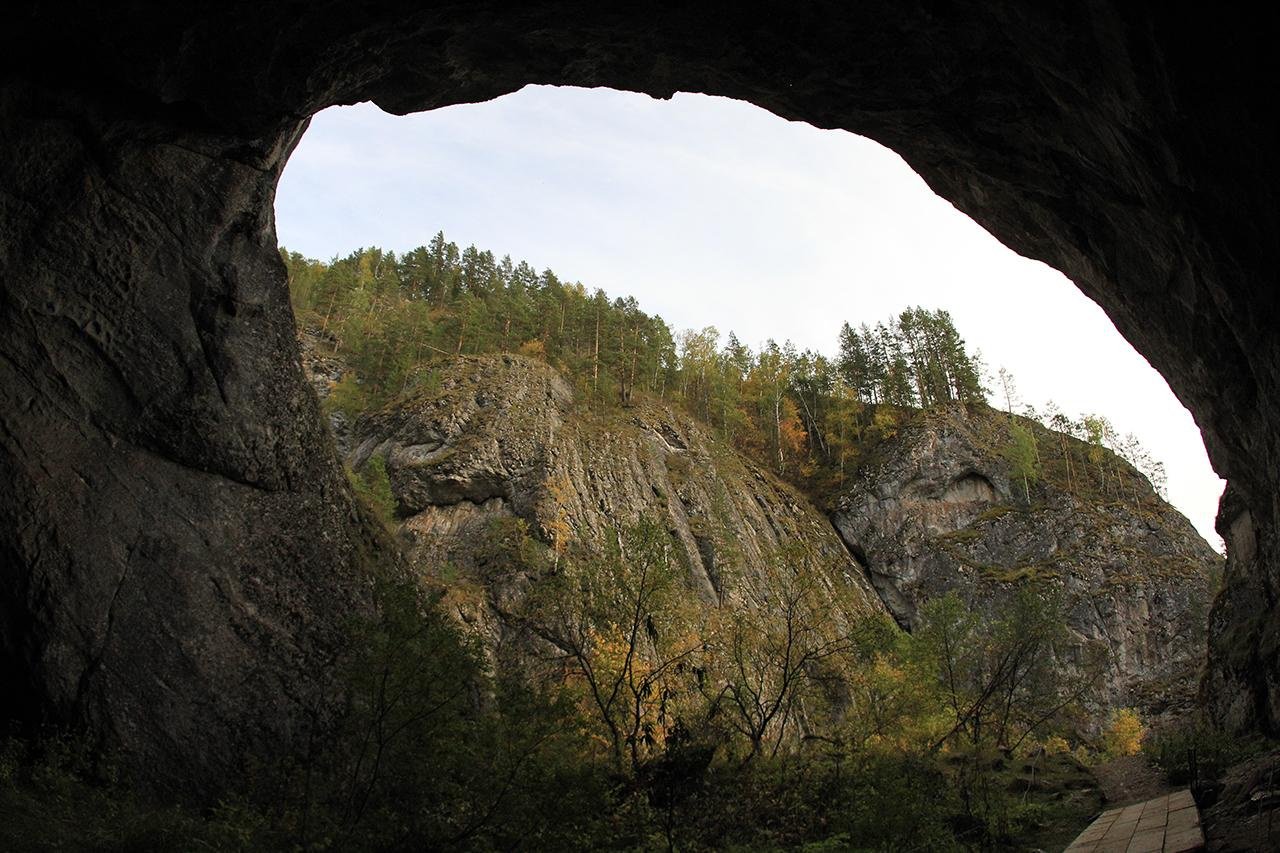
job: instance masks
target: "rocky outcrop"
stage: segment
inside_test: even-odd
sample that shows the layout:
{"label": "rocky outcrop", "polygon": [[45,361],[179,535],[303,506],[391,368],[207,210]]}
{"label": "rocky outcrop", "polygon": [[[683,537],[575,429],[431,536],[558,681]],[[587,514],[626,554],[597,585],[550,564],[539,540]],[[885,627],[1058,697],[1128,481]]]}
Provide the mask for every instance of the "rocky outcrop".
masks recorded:
{"label": "rocky outcrop", "polygon": [[693,420],[649,399],[609,413],[593,413],[575,405],[573,392],[559,374],[545,363],[511,354],[461,359],[442,368],[433,387],[358,420],[359,441],[348,461],[358,471],[374,458],[383,458],[412,560],[425,574],[439,576],[446,566],[485,587],[480,600],[470,598],[459,616],[480,628],[491,650],[502,643],[500,614],[511,611],[521,579],[482,574],[485,555],[477,553],[495,519],[521,519],[540,543],[579,543],[598,550],[622,527],[645,517],[660,519],[669,533],[677,559],[687,568],[689,592],[709,606],[765,605],[781,579],[799,560],[821,575],[833,608],[848,607],[847,618],[883,612],[880,600],[823,515],[794,490],[718,441]]}
{"label": "rocky outcrop", "polygon": [[911,629],[923,604],[953,590],[978,611],[998,616],[1018,585],[1032,584],[1044,593],[1062,597],[1070,635],[1068,648],[1057,653],[1068,673],[1092,644],[1109,653],[1109,667],[1097,698],[1106,706],[1137,706],[1156,713],[1189,702],[1204,658],[1208,611],[1222,562],[1186,519],[1156,495],[1144,476],[1101,447],[1091,461],[1087,445],[1019,418],[1037,437],[1042,473],[1037,482],[1012,481],[1003,450],[1009,443],[1008,416],[983,407],[958,408],[915,415],[896,435],[880,443],[839,500],[832,520],[900,624]]}
{"label": "rocky outcrop", "polygon": [[[321,403],[325,404],[336,385],[352,371],[346,361],[335,354],[339,348],[337,336],[330,332],[315,328],[306,328],[298,336],[299,353],[304,375]],[[339,455],[344,457],[351,449],[351,423],[347,413],[333,406],[325,406],[329,431],[332,436]]]}
{"label": "rocky outcrop", "polygon": [[[1280,218],[1277,129],[1267,109],[1275,73],[1275,17],[1109,2],[1034,7],[984,3],[805,5],[784,9],[693,4],[662,9],[565,2],[436,4],[395,0],[374,4],[96,4],[57,1],[8,3],[0,27],[0,282],[0,675],[0,714],[32,723],[51,719],[85,726],[107,744],[133,744],[137,773],[219,786],[245,731],[289,732],[279,704],[308,679],[309,654],[283,654],[327,632],[349,609],[351,557],[361,539],[333,453],[316,450],[321,420],[300,375],[270,208],[282,165],[311,114],[329,105],[371,99],[396,113],[494,97],[532,83],[610,86],[665,96],[682,89],[741,98],[791,118],[866,134],[899,151],[938,191],[1016,250],[1066,271],[1164,375],[1198,420],[1215,467],[1233,486],[1223,534],[1251,555],[1229,561],[1225,595],[1213,616],[1205,702],[1236,724],[1280,731],[1276,602],[1280,599],[1280,341],[1275,334]],[[262,589],[252,600],[209,592],[220,587]]]}
{"label": "rocky outcrop", "polygon": [[[1064,600],[1070,640],[1057,654],[1068,678],[1090,648],[1105,648],[1110,662],[1094,698],[1103,706],[1138,706],[1151,713],[1187,706],[1203,663],[1208,609],[1222,562],[1182,516],[1155,495],[1145,478],[1106,450],[1092,469],[1087,445],[1027,422],[1038,435],[1044,475],[1037,483],[1011,482],[1004,451],[1008,441],[1008,416],[980,407],[920,413],[875,448],[839,501],[830,523],[805,498],[720,443],[693,420],[651,400],[605,414],[575,405],[573,391],[556,371],[542,362],[511,354],[459,359],[438,369],[429,387],[358,420],[358,442],[347,459],[354,470],[381,459],[388,476],[402,536],[417,570],[449,590],[448,603],[494,655],[515,634],[510,617],[533,578],[511,573],[499,541],[513,532],[504,522],[518,520],[543,546],[569,541],[600,550],[618,528],[643,516],[661,518],[687,571],[690,592],[707,606],[766,606],[788,559],[805,559],[822,572],[836,602],[855,601],[854,616],[888,610],[905,629],[913,628],[924,603],[952,590],[990,617],[998,617],[1018,586],[1031,584]],[[1057,456],[1067,447],[1077,469],[1069,473]]]}

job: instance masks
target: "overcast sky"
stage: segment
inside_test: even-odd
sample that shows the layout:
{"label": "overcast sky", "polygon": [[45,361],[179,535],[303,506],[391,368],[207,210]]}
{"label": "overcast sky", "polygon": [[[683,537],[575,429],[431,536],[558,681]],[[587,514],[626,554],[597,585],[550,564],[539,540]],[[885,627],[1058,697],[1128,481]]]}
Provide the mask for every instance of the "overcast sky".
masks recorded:
{"label": "overcast sky", "polygon": [[1013,372],[1024,401],[1040,407],[1051,398],[1070,414],[1101,412],[1123,433],[1132,431],[1168,469],[1170,498],[1216,548],[1213,520],[1223,484],[1209,466],[1197,427],[1157,372],[1118,334],[1104,313],[1055,270],[1016,255],[934,193],[896,154],[867,139],[785,120],[743,102],[683,93],[668,101],[608,90],[531,87],[491,102],[395,118],[368,104],[328,110],[316,116],[285,170],[276,201],[279,240],[288,249],[325,261],[366,245],[402,252],[426,243],[438,229],[462,248],[471,243],[618,296],[635,295],[646,312],[659,314],[675,329],[712,325],[755,346],[769,337],[834,354],[841,321],[876,323],[912,305],[948,309],[972,349],[980,349],[992,373],[1002,366]]}

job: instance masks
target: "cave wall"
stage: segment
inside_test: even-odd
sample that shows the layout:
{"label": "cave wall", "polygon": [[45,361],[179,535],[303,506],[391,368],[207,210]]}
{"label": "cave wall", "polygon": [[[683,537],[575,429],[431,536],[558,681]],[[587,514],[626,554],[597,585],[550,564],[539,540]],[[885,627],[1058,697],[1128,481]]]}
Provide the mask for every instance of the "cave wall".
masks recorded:
{"label": "cave wall", "polygon": [[344,634],[343,615],[371,611],[367,567],[383,549],[350,497],[313,395],[301,377],[282,265],[274,247],[273,184],[293,135],[286,129],[263,140],[219,138],[107,115],[70,93],[12,84],[4,89],[4,157],[0,157],[0,467],[0,716],[28,724],[81,725],[126,768],[161,788],[199,795],[244,772],[247,756],[266,755],[326,723],[340,699],[327,682]]}
{"label": "cave wall", "polygon": [[345,601],[368,601],[362,567],[379,549],[356,513],[298,367],[283,270],[275,255],[272,197],[281,168],[310,115],[331,104],[371,100],[397,114],[495,97],[530,83],[608,86],[666,96],[679,89],[742,98],[788,118],[865,134],[898,151],[934,188],[1015,250],[1065,271],[1167,379],[1201,426],[1214,466],[1232,485],[1219,522],[1231,549],[1226,590],[1214,610],[1205,702],[1233,726],[1280,729],[1280,666],[1271,607],[1280,589],[1277,558],[1280,352],[1276,339],[1277,130],[1266,109],[1276,72],[1276,12],[1254,20],[1125,4],[841,3],[709,3],[615,11],[577,2],[451,5],[389,0],[357,4],[230,3],[211,4],[15,3],[0,16],[0,478],[12,487],[0,493],[0,674],[19,687],[0,702],[4,715],[84,724],[143,771],[177,780],[198,771],[215,784],[241,753],[288,749],[317,703]]}

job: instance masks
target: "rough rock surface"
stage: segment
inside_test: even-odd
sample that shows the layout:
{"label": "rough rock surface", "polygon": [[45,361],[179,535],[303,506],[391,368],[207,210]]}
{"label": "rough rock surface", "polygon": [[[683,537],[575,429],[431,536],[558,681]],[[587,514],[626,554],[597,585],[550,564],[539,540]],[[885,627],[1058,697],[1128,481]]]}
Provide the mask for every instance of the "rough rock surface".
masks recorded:
{"label": "rough rock surface", "polygon": [[[1280,269],[1280,135],[1268,109],[1279,60],[1275,10],[1246,15],[1162,4],[810,3],[788,8],[714,3],[662,8],[567,2],[437,4],[396,0],[366,4],[93,4],[19,0],[0,15],[0,483],[0,672],[3,716],[86,724],[106,742],[138,744],[135,771],[218,786],[245,730],[287,731],[274,685],[308,681],[289,650],[346,613],[352,548],[361,539],[333,453],[319,451],[320,418],[299,372],[270,205],[281,168],[311,114],[329,105],[370,99],[397,113],[491,98],[531,83],[604,85],[664,96],[683,89],[743,98],[786,117],[867,134],[901,153],[935,189],[1015,249],[1064,270],[1168,380],[1202,428],[1214,467],[1233,484],[1221,521],[1231,554],[1225,591],[1213,614],[1204,701],[1229,723],[1280,730],[1280,351],[1275,270]],[[262,600],[207,595],[228,574],[237,585],[259,577]]]}
{"label": "rough rock surface", "polygon": [[304,384],[271,216],[270,187],[288,145],[245,146],[234,159],[199,133],[101,139],[114,124],[100,117],[78,124],[69,118],[85,104],[38,97],[9,89],[2,103],[5,155],[0,162],[0,453],[0,718],[30,725],[82,724],[122,768],[158,788],[205,798],[239,775],[247,758],[267,762],[290,748],[336,697],[324,685],[328,666],[345,642],[339,613],[371,608],[366,566],[383,558],[378,531],[366,525],[335,460],[313,392]]}
{"label": "rough rock surface", "polygon": [[[652,400],[602,415],[575,408],[571,389],[551,366],[513,354],[460,359],[442,368],[438,386],[357,420],[359,441],[348,461],[357,470],[375,456],[383,457],[412,559],[424,572],[438,574],[446,563],[475,574],[473,544],[486,538],[485,526],[495,518],[522,518],[537,539],[548,544],[565,539],[599,549],[618,528],[645,516],[663,521],[689,574],[689,589],[708,606],[764,602],[792,561],[804,560],[833,591],[832,602],[849,602],[850,616],[885,612],[876,594],[824,516],[805,497],[718,441],[692,420]],[[501,613],[510,611],[519,583],[488,578],[485,601],[471,601],[462,618],[480,626],[490,649],[501,643]]]}
{"label": "rough rock surface", "polygon": [[[910,629],[924,603],[953,590],[977,610],[997,616],[1017,585],[1029,583],[1061,595],[1066,608],[1071,647],[1058,656],[1067,666],[1082,659],[1086,645],[1100,644],[1110,652],[1110,663],[1098,699],[1113,707],[1135,706],[1158,712],[1190,700],[1204,656],[1208,609],[1223,562],[1183,516],[1158,497],[1144,477],[1106,450],[1099,459],[1107,468],[1108,486],[1102,489],[1083,443],[1024,420],[1037,434],[1044,475],[1026,490],[1021,479],[1012,482],[1002,451],[1008,440],[1008,416],[985,407],[957,408],[919,414],[894,436],[880,443],[839,501],[832,518],[843,539],[864,564],[874,584],[900,624]],[[1066,467],[1058,458],[1067,446],[1077,466],[1069,489]]]}
{"label": "rough rock surface", "polygon": [[[337,348],[337,338],[333,333],[313,328],[306,328],[298,336],[301,364],[307,380],[322,404],[326,401],[336,385],[351,371],[343,359],[333,354]],[[346,412],[328,406],[327,417],[329,429],[339,455],[344,457],[351,449],[351,424]]]}

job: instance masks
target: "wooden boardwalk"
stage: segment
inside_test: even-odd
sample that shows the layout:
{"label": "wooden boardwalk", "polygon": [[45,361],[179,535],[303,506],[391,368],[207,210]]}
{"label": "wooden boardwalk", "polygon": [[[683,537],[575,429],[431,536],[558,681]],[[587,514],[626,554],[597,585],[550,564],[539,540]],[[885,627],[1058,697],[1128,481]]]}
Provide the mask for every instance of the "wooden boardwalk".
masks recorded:
{"label": "wooden boardwalk", "polygon": [[1081,833],[1067,849],[1068,853],[1181,853],[1204,850],[1204,839],[1199,823],[1199,812],[1188,789],[1155,799],[1106,811]]}

